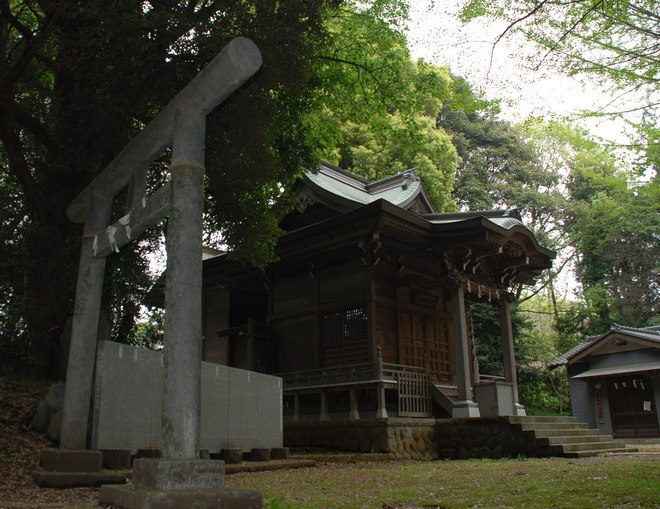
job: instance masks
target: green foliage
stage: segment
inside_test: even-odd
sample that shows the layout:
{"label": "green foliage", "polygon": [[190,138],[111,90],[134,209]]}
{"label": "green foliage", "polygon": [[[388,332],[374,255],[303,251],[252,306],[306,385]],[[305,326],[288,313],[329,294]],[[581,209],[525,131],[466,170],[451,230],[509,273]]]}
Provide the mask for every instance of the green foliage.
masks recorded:
{"label": "green foliage", "polygon": [[585,164],[584,162],[571,173],[569,190],[574,199],[568,231],[572,242],[580,253],[577,264],[578,274],[583,284],[585,301],[594,318],[591,331],[603,332],[614,322],[633,326],[642,326],[660,313],[660,194],[657,175],[652,181],[633,186],[629,185],[630,174],[599,164]]}
{"label": "green foliage", "polygon": [[431,200],[439,210],[452,210],[454,205],[450,195],[458,159],[450,139],[442,129],[438,129],[435,120],[443,102],[452,95],[452,81],[447,70],[411,60],[401,28],[406,9],[398,9],[399,17],[381,16],[382,2],[367,7],[356,5],[349,9],[343,9],[330,19],[330,38],[332,43],[319,58],[314,70],[322,91],[316,99],[316,117],[310,121],[321,151],[322,157],[348,170],[371,179],[381,178],[416,167],[430,195]]}
{"label": "green foliage", "polygon": [[[549,303],[536,298],[512,308],[512,323],[514,331],[517,374],[520,402],[526,406],[529,405],[541,413],[561,413],[566,411],[569,406],[568,384],[565,370],[549,371],[546,364],[563,352],[559,334],[553,328],[553,318]],[[497,308],[489,304],[473,304],[469,307],[480,374],[504,376],[499,312]]]}
{"label": "green foliage", "polygon": [[408,170],[415,167],[433,203],[438,210],[451,210],[455,208],[450,192],[453,187],[454,172],[458,159],[450,138],[443,132],[436,128],[433,119],[421,116],[406,120],[401,114],[392,114],[371,125],[347,123],[343,125],[346,146],[342,163],[352,171],[371,179],[377,179]]}
{"label": "green foliage", "polygon": [[547,364],[583,340],[583,336],[579,333],[579,325],[574,320],[576,309],[581,308],[573,301],[556,301],[550,296],[537,296],[527,300],[516,309],[516,313],[522,315],[527,327],[523,328],[517,337],[516,356],[518,371],[518,382],[521,401],[540,412],[564,413],[570,411],[568,380],[565,368],[549,369]]}
{"label": "green foliage", "polygon": [[[219,2],[138,2],[122,0],[110,4],[97,0],[53,4],[36,0],[24,0],[0,3],[0,165],[0,191],[7,206],[0,217],[3,238],[12,240],[1,254],[3,294],[9,296],[2,310],[3,345],[20,338],[26,350],[46,372],[58,370],[59,340],[72,309],[81,227],[70,223],[64,212],[68,203],[122,148],[230,39],[240,34],[253,38],[263,51],[264,65],[259,74],[213,114],[208,124],[207,167],[216,225],[223,225],[226,242],[258,265],[267,262],[276,230],[272,200],[280,195],[280,186],[317,161],[313,140],[303,126],[314,93],[312,61],[326,41],[324,16],[339,4],[331,0],[267,2],[263,0]],[[125,338],[134,323],[140,296],[150,283],[143,276],[145,246],[134,246],[109,263],[109,273],[118,276],[106,285],[104,306],[115,320],[114,337]]]}
{"label": "green foliage", "polygon": [[152,349],[158,349],[164,345],[164,310],[157,308],[151,308],[145,316],[142,316],[134,329],[128,342],[135,346]]}

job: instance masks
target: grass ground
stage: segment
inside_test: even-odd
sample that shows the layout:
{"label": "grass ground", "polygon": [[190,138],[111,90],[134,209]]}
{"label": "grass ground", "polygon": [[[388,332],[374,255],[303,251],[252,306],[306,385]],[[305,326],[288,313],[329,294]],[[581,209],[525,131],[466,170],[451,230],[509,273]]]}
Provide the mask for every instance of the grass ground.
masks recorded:
{"label": "grass ground", "polygon": [[[390,509],[511,507],[516,508],[660,508],[660,446],[648,446],[643,450],[650,454],[606,456],[581,460],[543,459],[478,460],[424,462],[402,461],[371,462],[362,460],[338,463],[330,456],[314,468],[226,476],[226,486],[258,489],[263,493],[268,509],[300,509],[365,508]],[[51,446],[42,436],[30,431],[29,425],[32,408],[45,392],[45,386],[14,382],[0,376],[0,509],[98,509],[98,490],[85,488],[64,490],[41,489],[36,486],[30,472],[37,468],[40,449]]]}
{"label": "grass ground", "polygon": [[573,460],[559,458],[414,462],[393,461],[385,463],[324,464],[314,469],[253,474],[238,474],[227,477],[226,484],[231,487],[259,489],[273,509],[322,509],[341,508],[346,509],[453,508],[660,508],[660,458],[649,455],[626,455]]}

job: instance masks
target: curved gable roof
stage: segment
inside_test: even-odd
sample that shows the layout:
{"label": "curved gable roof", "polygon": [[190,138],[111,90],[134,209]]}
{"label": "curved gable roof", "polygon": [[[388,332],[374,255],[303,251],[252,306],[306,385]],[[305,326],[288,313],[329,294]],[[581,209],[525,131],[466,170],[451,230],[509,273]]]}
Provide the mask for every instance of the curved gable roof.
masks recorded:
{"label": "curved gable roof", "polygon": [[434,209],[419,178],[413,169],[375,182],[370,182],[363,178],[345,171],[329,163],[323,162],[317,172],[306,172],[303,177],[304,191],[308,197],[340,212],[347,212],[376,201],[382,199],[404,209],[415,207],[419,209],[424,213],[433,213]]}

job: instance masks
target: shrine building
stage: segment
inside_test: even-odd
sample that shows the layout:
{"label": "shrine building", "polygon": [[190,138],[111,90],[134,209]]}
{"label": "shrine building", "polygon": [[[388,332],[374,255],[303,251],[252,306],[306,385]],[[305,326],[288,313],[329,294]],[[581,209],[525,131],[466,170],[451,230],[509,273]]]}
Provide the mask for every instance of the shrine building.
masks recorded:
{"label": "shrine building", "polygon": [[[325,162],[317,172],[306,172],[295,186],[296,207],[279,223],[284,232],[276,245],[277,260],[262,271],[241,264],[224,254],[204,260],[203,360],[283,377],[284,428],[315,422],[349,422],[403,418],[413,419],[470,418],[526,414],[518,399],[510,306],[519,283],[531,285],[544,269],[550,268],[556,253],[540,245],[515,210],[436,213],[418,176],[411,170],[373,183]],[[469,311],[470,303],[488,303],[499,308],[504,377],[479,372]]]}

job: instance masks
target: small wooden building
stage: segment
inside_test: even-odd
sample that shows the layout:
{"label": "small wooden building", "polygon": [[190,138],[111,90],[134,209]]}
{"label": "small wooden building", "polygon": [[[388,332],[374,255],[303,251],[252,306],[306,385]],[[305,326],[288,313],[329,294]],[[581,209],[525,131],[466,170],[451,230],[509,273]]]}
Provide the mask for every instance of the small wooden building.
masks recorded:
{"label": "small wooden building", "polygon": [[601,335],[588,337],[581,343],[552,362],[549,366],[553,368],[563,365],[567,366],[573,415],[580,421],[587,422],[590,426],[616,438],[637,438],[660,437],[660,422],[658,408],[660,401],[660,327],[636,328],[614,325],[610,330]]}
{"label": "small wooden building", "polygon": [[[525,415],[518,402],[510,312],[511,288],[519,283],[531,284],[543,269],[550,267],[554,253],[540,245],[515,211],[488,211],[436,214],[418,177],[413,170],[372,183],[326,163],[316,172],[309,172],[296,184],[297,207],[280,222],[285,233],[277,245],[277,261],[262,271],[245,267],[223,255],[204,261],[204,360],[282,376],[284,382],[285,422],[396,417],[475,417],[489,415]],[[489,302],[500,309],[502,348],[506,376],[499,378],[480,373],[475,357],[469,309],[470,302]]]}

